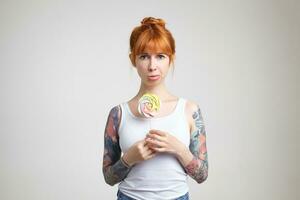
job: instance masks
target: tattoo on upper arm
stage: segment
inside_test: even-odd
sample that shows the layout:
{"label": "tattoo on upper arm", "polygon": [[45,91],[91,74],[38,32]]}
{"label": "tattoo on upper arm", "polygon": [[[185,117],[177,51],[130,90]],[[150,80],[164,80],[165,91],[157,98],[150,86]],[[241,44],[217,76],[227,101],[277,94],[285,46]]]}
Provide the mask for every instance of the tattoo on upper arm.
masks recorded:
{"label": "tattoo on upper arm", "polygon": [[193,178],[199,183],[201,183],[207,179],[208,173],[208,166],[206,142],[206,132],[200,108],[198,105],[197,111],[194,112],[192,116],[195,127],[192,133],[191,134],[190,144],[189,148],[191,152],[194,156],[194,158],[185,168],[188,174]]}
{"label": "tattoo on upper arm", "polygon": [[117,133],[118,125],[118,112],[119,112],[117,107],[114,107],[110,112],[109,116],[108,117],[105,129],[104,141],[105,145],[104,154],[104,160],[103,158],[104,163],[104,167],[105,167],[116,161],[120,155],[120,150],[118,142],[118,137]]}
{"label": "tattoo on upper arm", "polygon": [[121,111],[119,106],[115,106],[117,107],[112,108],[109,114],[106,124],[104,138],[104,144],[103,167],[103,172],[105,180],[108,184],[113,185],[125,178],[128,173],[129,173],[130,169],[124,165],[120,159],[121,153],[121,148],[120,150],[118,131],[120,119],[120,113]]}

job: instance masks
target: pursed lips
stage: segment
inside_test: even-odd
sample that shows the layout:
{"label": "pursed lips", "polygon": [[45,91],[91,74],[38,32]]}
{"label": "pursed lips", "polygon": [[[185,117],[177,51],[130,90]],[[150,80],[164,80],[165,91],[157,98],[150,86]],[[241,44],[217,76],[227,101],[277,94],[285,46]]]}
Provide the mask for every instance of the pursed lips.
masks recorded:
{"label": "pursed lips", "polygon": [[152,81],[156,81],[156,80],[160,79],[160,75],[150,75],[152,76],[148,76],[148,80]]}

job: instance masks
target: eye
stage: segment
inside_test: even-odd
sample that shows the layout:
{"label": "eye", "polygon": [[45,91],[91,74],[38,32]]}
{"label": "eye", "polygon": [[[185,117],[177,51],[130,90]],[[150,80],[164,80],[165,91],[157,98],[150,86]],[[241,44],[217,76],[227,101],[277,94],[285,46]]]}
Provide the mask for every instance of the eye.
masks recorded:
{"label": "eye", "polygon": [[148,55],[140,55],[139,58],[140,60],[144,60],[148,58]]}
{"label": "eye", "polygon": [[165,55],[161,54],[158,55],[159,59],[164,59],[165,57]]}

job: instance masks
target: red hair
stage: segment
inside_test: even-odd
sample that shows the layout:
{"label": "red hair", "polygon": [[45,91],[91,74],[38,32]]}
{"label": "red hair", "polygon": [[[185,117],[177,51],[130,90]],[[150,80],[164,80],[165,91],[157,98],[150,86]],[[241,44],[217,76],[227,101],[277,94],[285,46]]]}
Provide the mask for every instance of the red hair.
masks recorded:
{"label": "red hair", "polygon": [[170,31],[165,28],[165,21],[161,19],[150,17],[146,17],[141,21],[141,25],[134,28],[131,34],[130,39],[130,58],[133,65],[135,66],[135,60],[136,56],[146,51],[150,52],[161,53],[168,55],[170,59],[170,63],[174,63],[175,49],[175,42],[173,37]]}

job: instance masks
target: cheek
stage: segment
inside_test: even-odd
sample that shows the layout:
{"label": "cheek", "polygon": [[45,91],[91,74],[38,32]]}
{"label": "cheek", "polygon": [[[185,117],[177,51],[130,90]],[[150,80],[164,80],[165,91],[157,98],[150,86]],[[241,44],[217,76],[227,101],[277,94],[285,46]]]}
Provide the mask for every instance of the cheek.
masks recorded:
{"label": "cheek", "polygon": [[139,76],[141,76],[143,74],[142,71],[141,67],[139,66],[137,66],[136,69]]}
{"label": "cheek", "polygon": [[138,68],[141,70],[145,70],[146,67],[147,69],[148,63],[147,61],[140,61],[136,62],[137,69]]}
{"label": "cheek", "polygon": [[147,68],[145,66],[138,64],[140,65],[136,65],[136,68],[137,72],[139,75],[141,77],[145,75]]}
{"label": "cheek", "polygon": [[168,73],[170,66],[167,64],[169,63],[165,64],[163,68],[162,69],[162,73],[166,76]]}

